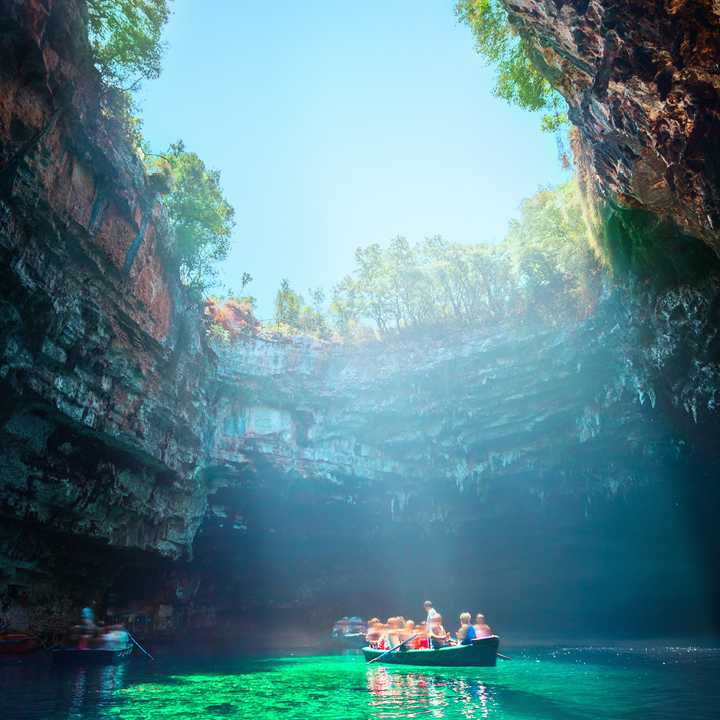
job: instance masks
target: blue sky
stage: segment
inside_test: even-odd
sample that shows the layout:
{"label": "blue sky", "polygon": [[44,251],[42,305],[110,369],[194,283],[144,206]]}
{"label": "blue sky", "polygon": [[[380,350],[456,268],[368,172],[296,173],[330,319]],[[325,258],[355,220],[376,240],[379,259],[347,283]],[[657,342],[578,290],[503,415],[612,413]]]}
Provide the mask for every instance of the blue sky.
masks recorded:
{"label": "blue sky", "polygon": [[436,233],[457,242],[499,241],[521,200],[541,186],[564,179],[553,137],[539,131],[539,118],[492,97],[493,73],[475,52],[469,30],[455,21],[453,0],[368,0],[360,4],[332,0],[205,0],[174,0],[174,13],[164,36],[168,44],[161,79],[146,83],[139,98],[146,136],[155,151],[180,138],[211,167],[221,170],[223,188],[237,212],[233,249],[221,269],[221,281],[237,289],[244,270],[255,278],[248,290],[258,298],[260,318],[272,316],[272,298],[283,276],[301,293],[316,285],[328,289],[352,268],[354,248],[401,234],[414,241]]}

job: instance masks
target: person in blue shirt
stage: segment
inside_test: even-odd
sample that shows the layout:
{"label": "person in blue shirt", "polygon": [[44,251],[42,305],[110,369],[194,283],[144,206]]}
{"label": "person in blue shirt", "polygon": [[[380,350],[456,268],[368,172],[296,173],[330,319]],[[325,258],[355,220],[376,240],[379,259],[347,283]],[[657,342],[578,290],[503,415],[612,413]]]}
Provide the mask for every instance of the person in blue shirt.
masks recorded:
{"label": "person in blue shirt", "polygon": [[468,612],[464,612],[459,615],[460,623],[460,627],[457,633],[457,638],[461,645],[470,645],[477,637],[475,629],[471,622],[471,614]]}

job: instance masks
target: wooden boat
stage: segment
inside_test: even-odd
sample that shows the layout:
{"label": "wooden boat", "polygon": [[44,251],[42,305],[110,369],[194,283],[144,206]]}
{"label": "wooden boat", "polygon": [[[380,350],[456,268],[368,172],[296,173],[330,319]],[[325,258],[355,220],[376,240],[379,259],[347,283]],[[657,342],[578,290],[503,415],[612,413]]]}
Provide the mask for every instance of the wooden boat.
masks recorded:
{"label": "wooden boat", "polygon": [[107,665],[119,663],[130,658],[133,648],[132,643],[117,649],[92,648],[86,649],[79,649],[76,647],[60,647],[51,649],[52,659],[55,664],[72,665]]}
{"label": "wooden boat", "polygon": [[9,632],[5,633],[0,633],[0,656],[5,655],[16,655],[29,653],[39,648],[41,643],[37,637],[23,632]]}
{"label": "wooden boat", "polygon": [[[386,655],[377,663],[432,667],[490,667],[496,665],[499,640],[498,636],[475,639],[470,645],[459,645],[430,650],[399,650]],[[367,662],[382,655],[385,651],[364,647],[363,652]]]}

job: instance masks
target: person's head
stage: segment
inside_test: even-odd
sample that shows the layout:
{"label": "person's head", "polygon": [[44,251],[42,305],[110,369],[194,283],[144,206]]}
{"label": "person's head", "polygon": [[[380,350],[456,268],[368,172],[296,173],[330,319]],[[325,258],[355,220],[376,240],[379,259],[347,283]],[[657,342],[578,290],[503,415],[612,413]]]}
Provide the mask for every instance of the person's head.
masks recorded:
{"label": "person's head", "polygon": [[90,621],[94,620],[94,612],[91,607],[86,607],[82,609],[81,614],[82,619]]}
{"label": "person's head", "polygon": [[433,619],[433,625],[437,626],[442,624],[442,616],[438,613]]}
{"label": "person's head", "polygon": [[432,609],[433,605],[432,601],[428,600],[426,600],[423,604],[423,606],[426,612],[429,612],[430,609]]}
{"label": "person's head", "polygon": [[409,630],[414,630],[415,628],[415,624],[413,620],[407,620],[405,624],[406,629]]}
{"label": "person's head", "polygon": [[459,617],[461,625],[469,624],[471,621],[471,614],[468,612],[462,612]]}
{"label": "person's head", "polygon": [[485,624],[485,618],[484,614],[480,613],[476,613],[476,624],[482,625]]}
{"label": "person's head", "polygon": [[368,621],[368,625],[371,626],[376,624],[380,622],[379,618],[375,617],[373,618],[372,618]]}

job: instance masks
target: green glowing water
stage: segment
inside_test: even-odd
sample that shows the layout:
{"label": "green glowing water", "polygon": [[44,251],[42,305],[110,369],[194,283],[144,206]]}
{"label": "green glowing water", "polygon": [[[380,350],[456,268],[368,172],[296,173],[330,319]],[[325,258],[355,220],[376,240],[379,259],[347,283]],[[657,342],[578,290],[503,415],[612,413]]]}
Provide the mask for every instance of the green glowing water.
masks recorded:
{"label": "green glowing water", "polygon": [[704,650],[622,651],[616,650],[569,649],[516,652],[513,661],[501,662],[497,668],[417,670],[365,664],[359,655],[243,659],[220,664],[163,660],[151,663],[134,660],[130,665],[63,672],[14,668],[11,677],[0,675],[0,717],[15,720],[163,720],[231,718],[326,719],[358,720],[376,718],[489,718],[493,720],[685,719],[702,720],[718,717],[720,706],[720,652]]}

